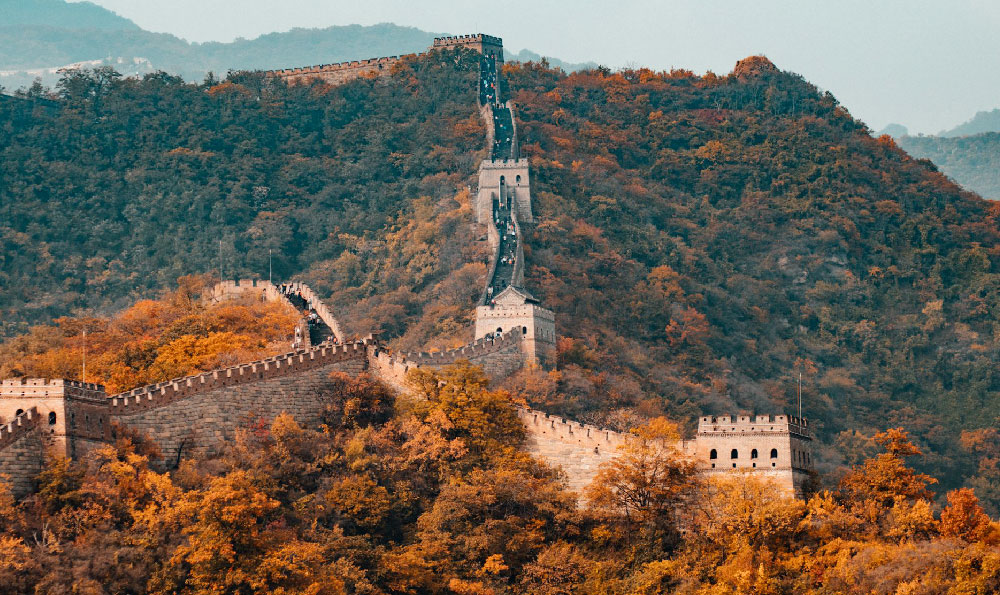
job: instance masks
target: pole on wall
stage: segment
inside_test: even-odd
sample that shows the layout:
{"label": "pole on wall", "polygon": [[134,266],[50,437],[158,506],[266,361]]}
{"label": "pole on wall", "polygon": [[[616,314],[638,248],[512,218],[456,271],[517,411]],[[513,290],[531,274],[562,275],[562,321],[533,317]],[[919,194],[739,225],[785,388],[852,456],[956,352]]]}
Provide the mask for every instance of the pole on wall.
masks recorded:
{"label": "pole on wall", "polygon": [[800,370],[799,374],[798,385],[798,416],[801,423],[802,415],[802,394],[801,390],[802,382],[802,373]]}

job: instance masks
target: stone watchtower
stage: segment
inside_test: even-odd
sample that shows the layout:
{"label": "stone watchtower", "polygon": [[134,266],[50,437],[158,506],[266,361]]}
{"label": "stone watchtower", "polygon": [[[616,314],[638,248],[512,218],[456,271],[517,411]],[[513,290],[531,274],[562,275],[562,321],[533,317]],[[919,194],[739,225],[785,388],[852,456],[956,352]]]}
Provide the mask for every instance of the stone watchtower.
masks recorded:
{"label": "stone watchtower", "polygon": [[685,443],[684,450],[696,460],[701,470],[706,474],[721,473],[734,470],[752,470],[758,474],[771,479],[790,496],[803,497],[803,488],[812,473],[811,439],[807,420],[785,415],[742,415],[738,416],[704,416],[700,418],[696,441]]}
{"label": "stone watchtower", "polygon": [[515,330],[520,331],[526,363],[543,367],[554,367],[556,362],[556,338],[554,313],[550,310],[541,307],[539,301],[524,289],[517,287],[508,287],[493,298],[492,303],[477,307],[475,335],[477,340],[493,333],[503,334]]}
{"label": "stone watchtower", "polygon": [[478,190],[475,207],[477,223],[488,224],[495,203],[515,211],[519,221],[523,223],[533,223],[530,180],[528,159],[522,158],[514,160],[484,160],[480,166]]}
{"label": "stone watchtower", "polygon": [[474,34],[455,36],[448,36],[435,38],[430,49],[451,49],[462,47],[474,50],[484,55],[493,57],[501,65],[504,61],[502,39],[497,37],[480,33],[481,34]]}
{"label": "stone watchtower", "polygon": [[0,382],[0,423],[6,423],[35,406],[41,418],[40,423],[47,447],[52,454],[73,457],[106,440],[110,433],[110,419],[106,393],[102,385],[62,379],[20,378]]}

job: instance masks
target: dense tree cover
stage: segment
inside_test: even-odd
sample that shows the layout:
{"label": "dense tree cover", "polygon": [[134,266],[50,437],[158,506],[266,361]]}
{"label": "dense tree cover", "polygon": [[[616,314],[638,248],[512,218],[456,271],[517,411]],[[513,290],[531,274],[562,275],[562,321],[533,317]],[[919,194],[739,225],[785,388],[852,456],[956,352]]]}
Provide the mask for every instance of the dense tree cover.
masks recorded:
{"label": "dense tree cover", "polygon": [[[1000,417],[1000,379],[994,365],[1000,351],[996,321],[1000,309],[999,208],[953,185],[928,162],[911,159],[887,137],[874,138],[829,95],[758,57],[742,61],[730,76],[599,70],[567,76],[531,65],[505,68],[518,110],[522,152],[532,160],[536,224],[526,243],[528,286],[557,314],[561,372],[533,378],[540,401],[577,416],[622,407],[622,416],[597,417],[598,422],[628,426],[634,413],[691,419],[701,412],[794,410],[800,372],[805,413],[824,442],[820,467],[832,480],[834,467],[870,452],[870,436],[887,424],[906,426],[929,454],[925,469],[949,468],[938,489],[955,488],[989,459],[962,446],[961,432],[996,426]],[[994,485],[979,494],[1000,512]]]}
{"label": "dense tree cover", "polygon": [[970,136],[945,137],[941,136],[905,136],[897,139],[897,143],[914,157],[928,159],[937,165],[944,173],[967,189],[978,193],[983,197],[995,200],[1000,198],[1000,138],[1000,134],[994,131]]}
{"label": "dense tree cover", "polygon": [[[755,57],[728,75],[595,70],[567,75],[539,64],[508,65],[504,71],[517,104],[522,152],[533,160],[536,222],[526,241],[528,287],[558,314],[559,372],[518,375],[505,388],[545,408],[622,429],[665,413],[675,419],[742,410],[795,412],[799,373],[805,410],[819,439],[819,467],[832,486],[846,467],[872,454],[874,434],[887,425],[907,427],[927,455],[919,464],[924,471],[946,468],[934,491],[971,485],[990,512],[1000,512],[996,437],[984,432],[1000,419],[998,375],[997,208],[953,185],[928,162],[911,159],[887,138],[875,139],[829,95]],[[471,339],[470,316],[485,275],[486,234],[472,228],[468,189],[484,149],[484,129],[475,112],[475,54],[437,53],[408,60],[390,75],[331,88],[320,83],[291,88],[246,72],[192,86],[163,74],[125,81],[106,71],[73,74],[61,83],[57,109],[32,98],[0,103],[0,242],[0,284],[19,290],[0,293],[0,321],[35,321],[85,307],[113,308],[182,274],[215,269],[221,237],[226,276],[264,272],[272,248],[279,278],[296,273],[325,295],[351,332],[378,330],[399,349],[455,346]]]}
{"label": "dense tree cover", "polygon": [[275,275],[280,278],[313,262],[338,255],[404,212],[412,212],[414,199],[450,197],[475,171],[475,155],[486,133],[474,110],[478,58],[453,51],[401,64],[393,77],[360,80],[337,89],[322,85],[289,87],[258,74],[235,74],[223,82],[211,80],[195,86],[163,73],[125,80],[109,69],[69,73],[60,84],[58,106],[32,98],[0,102],[0,286],[16,290],[0,292],[0,321],[8,335],[21,322],[61,316],[85,306],[109,309],[123,306],[151,288],[164,287],[181,275],[220,269],[226,274],[268,273],[268,251],[273,250]]}
{"label": "dense tree cover", "polygon": [[[0,378],[28,377],[81,379],[104,385],[110,395],[140,386],[284,353],[289,351],[294,328],[302,315],[283,302],[264,302],[249,298],[210,304],[201,298],[210,280],[203,276],[181,278],[178,288],[157,300],[143,300],[112,317],[58,318],[55,325],[33,327],[29,333],[0,344]],[[85,359],[87,377],[82,377]]]}
{"label": "dense tree cover", "polygon": [[905,459],[920,454],[905,432],[895,429],[876,436],[884,451],[854,467],[836,490],[819,493],[807,501],[789,499],[751,475],[735,473],[718,482],[702,478],[670,447],[678,428],[661,417],[641,426],[621,458],[604,468],[581,504],[554,472],[521,451],[522,431],[508,394],[490,391],[480,370],[461,365],[438,373],[419,372],[412,378],[415,398],[397,401],[385,387],[367,378],[335,374],[321,428],[304,427],[287,415],[248,423],[217,459],[184,461],[170,473],[160,471],[157,450],[138,436],[126,436],[74,463],[56,458],[37,479],[37,492],[17,503],[0,481],[0,593],[310,594],[593,595],[841,593],[874,594],[988,594],[1000,590],[1000,524],[986,517],[970,489],[950,492],[944,509],[935,510],[926,487],[931,479],[910,469]]}

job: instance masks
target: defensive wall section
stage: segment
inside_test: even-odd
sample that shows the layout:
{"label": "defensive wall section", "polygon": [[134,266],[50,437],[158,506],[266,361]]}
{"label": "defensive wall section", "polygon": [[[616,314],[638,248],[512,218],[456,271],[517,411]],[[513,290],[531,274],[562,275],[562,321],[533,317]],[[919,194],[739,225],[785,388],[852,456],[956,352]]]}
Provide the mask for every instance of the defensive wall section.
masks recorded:
{"label": "defensive wall section", "polygon": [[[803,488],[811,474],[810,438],[806,420],[784,415],[758,415],[754,416],[708,416],[700,418],[696,438],[671,444],[677,454],[692,459],[705,477],[721,476],[734,472],[751,472],[756,477],[771,481],[775,488],[790,497],[804,497]],[[526,429],[526,449],[533,455],[551,465],[561,467],[571,488],[579,492],[592,481],[601,465],[619,456],[621,447],[640,438],[633,435],[620,433],[550,415],[533,409],[523,408],[517,412]]]}
{"label": "defensive wall section", "polygon": [[[256,279],[242,279],[240,280],[229,280],[216,284],[207,296],[210,303],[217,303],[231,299],[245,299],[249,297],[258,297],[262,300],[283,302],[293,309],[298,310],[288,297],[289,294],[298,295],[331,330],[340,344],[346,342],[346,336],[333,312],[326,304],[307,284],[299,282],[284,283],[279,287],[270,282]],[[304,319],[299,324],[300,329],[295,336],[302,336],[304,343],[302,347],[308,348],[309,332],[303,332],[309,327]]]}
{"label": "defensive wall section", "polygon": [[356,376],[367,369],[367,345],[363,343],[329,345],[150,386],[109,397],[112,417],[124,426],[144,433],[158,445],[168,467],[183,458],[202,457],[218,453],[222,446],[233,438],[237,429],[259,419],[269,420],[284,412],[292,415],[298,422],[308,426],[317,425],[331,386],[330,373],[337,371]]}
{"label": "defensive wall section", "polygon": [[315,311],[319,317],[332,331],[340,344],[346,342],[346,335],[342,330],[341,326],[331,310],[308,285],[298,282],[292,283],[284,284],[290,292],[294,292],[301,296],[307,303],[309,308]]}
{"label": "defensive wall section", "polygon": [[0,425],[0,477],[8,482],[14,497],[23,496],[31,491],[34,479],[43,469],[45,458],[45,446],[42,432],[38,431],[42,419],[36,408],[29,408],[5,425]]}
{"label": "defensive wall section", "polygon": [[[297,84],[317,79],[332,85],[339,85],[357,78],[378,76],[391,73],[394,66],[404,59],[415,56],[418,54],[408,54],[404,55],[391,56],[310,66],[266,71],[268,75],[282,79],[289,83]],[[427,51],[467,48],[486,55],[493,55],[499,63],[503,63],[502,39],[484,34],[473,35],[450,36],[435,38],[432,45]]]}
{"label": "defensive wall section", "polygon": [[[228,281],[215,286],[206,299],[214,302],[251,296],[307,307],[327,325],[340,343],[323,342],[307,348],[255,362],[154,384],[108,397],[101,386],[68,380],[16,379],[0,383],[0,474],[7,474],[16,494],[27,494],[48,453],[78,458],[96,445],[113,440],[118,425],[142,432],[160,447],[167,469],[183,459],[217,454],[242,426],[286,412],[305,425],[317,425],[332,385],[330,374],[336,371],[357,375],[365,370],[400,392],[408,392],[407,374],[416,368],[438,369],[464,360],[479,366],[493,379],[506,378],[525,365],[555,366],[556,336],[554,312],[546,309],[521,286],[524,281],[523,223],[533,222],[528,159],[518,158],[516,121],[512,103],[494,95],[479,109],[487,125],[489,158],[481,163],[475,209],[478,223],[485,224],[493,253],[486,285],[493,288],[504,238],[494,222],[494,203],[503,206],[504,226],[509,216],[517,243],[513,267],[505,263],[502,292],[485,292],[476,310],[475,342],[460,348],[435,352],[390,353],[372,339],[347,344],[335,315],[307,285],[295,283],[276,285],[258,280]],[[700,418],[696,439],[673,444],[680,456],[690,457],[707,476],[745,470],[773,480],[781,491],[800,496],[811,469],[810,437],[806,420],[780,414],[776,416],[707,416]],[[601,465],[617,457],[634,436],[568,420],[523,407],[517,412],[526,429],[526,449],[534,456],[564,470],[569,487],[580,492],[590,483]],[[294,83],[316,77],[335,85],[357,77],[386,73],[405,56],[381,58],[269,72]],[[481,34],[436,38],[430,50],[466,47],[497,59],[482,61],[480,87],[500,93],[498,64],[503,62],[501,39]],[[503,110],[505,134],[498,159],[494,110]],[[296,342],[308,328],[303,318],[296,332]]]}
{"label": "defensive wall section", "polygon": [[343,62],[269,71],[267,74],[284,80],[289,83],[295,84],[317,79],[332,85],[339,85],[354,79],[364,77],[372,77],[390,73],[394,65],[408,55],[402,56],[393,56]]}
{"label": "defensive wall section", "polygon": [[376,345],[371,349],[369,363],[372,375],[400,392],[409,392],[406,377],[410,370],[421,368],[440,369],[463,360],[481,367],[492,380],[508,377],[524,365],[522,332],[511,331],[502,335],[479,339],[467,345],[455,349],[433,352],[413,352],[391,353]]}

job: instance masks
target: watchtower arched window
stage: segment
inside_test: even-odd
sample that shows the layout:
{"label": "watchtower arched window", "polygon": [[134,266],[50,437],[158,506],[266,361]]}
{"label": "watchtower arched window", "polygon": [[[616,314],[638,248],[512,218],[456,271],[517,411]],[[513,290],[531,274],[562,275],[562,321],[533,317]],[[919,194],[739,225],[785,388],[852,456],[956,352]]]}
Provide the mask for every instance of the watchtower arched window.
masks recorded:
{"label": "watchtower arched window", "polygon": [[517,175],[515,179],[515,180],[518,185],[521,181],[521,176],[519,175]]}
{"label": "watchtower arched window", "polygon": [[522,334],[525,335],[527,334],[527,330],[526,326],[522,326]]}
{"label": "watchtower arched window", "polygon": [[499,180],[500,184],[505,184],[505,176],[501,175]]}
{"label": "watchtower arched window", "polygon": [[57,416],[56,412],[52,411],[54,412],[49,412],[48,417],[48,421],[49,425],[55,425],[57,420]]}
{"label": "watchtower arched window", "polygon": [[738,459],[739,457],[738,449],[732,449],[731,454],[731,459]]}
{"label": "watchtower arched window", "polygon": [[712,460],[714,460],[718,458],[718,454],[716,449],[712,449],[710,452],[710,457],[708,457]]}
{"label": "watchtower arched window", "polygon": [[770,456],[771,459],[775,459],[778,458],[778,453],[777,449],[771,449]]}
{"label": "watchtower arched window", "polygon": [[17,409],[15,413],[15,417],[22,415],[24,412],[24,410],[22,409]]}
{"label": "watchtower arched window", "polygon": [[752,449],[750,457],[752,459],[757,459],[758,457],[758,453],[757,449]]}

